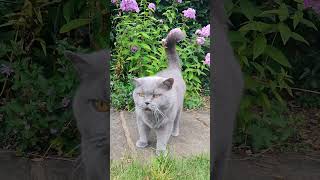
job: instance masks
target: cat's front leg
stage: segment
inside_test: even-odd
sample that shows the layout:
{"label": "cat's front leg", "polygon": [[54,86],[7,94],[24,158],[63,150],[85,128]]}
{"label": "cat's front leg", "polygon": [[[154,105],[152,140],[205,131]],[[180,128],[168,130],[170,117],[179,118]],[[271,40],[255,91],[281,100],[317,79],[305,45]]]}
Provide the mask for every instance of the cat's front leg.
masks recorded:
{"label": "cat's front leg", "polygon": [[166,154],[167,152],[166,147],[172,132],[173,127],[173,123],[174,122],[170,121],[156,129],[155,128],[157,140],[156,149],[156,154],[159,155],[162,153]]}
{"label": "cat's front leg", "polygon": [[136,143],[136,146],[140,148],[144,148],[148,146],[148,137],[150,130],[150,128],[144,123],[142,119],[138,117],[137,119],[137,123],[139,135],[139,139]]}

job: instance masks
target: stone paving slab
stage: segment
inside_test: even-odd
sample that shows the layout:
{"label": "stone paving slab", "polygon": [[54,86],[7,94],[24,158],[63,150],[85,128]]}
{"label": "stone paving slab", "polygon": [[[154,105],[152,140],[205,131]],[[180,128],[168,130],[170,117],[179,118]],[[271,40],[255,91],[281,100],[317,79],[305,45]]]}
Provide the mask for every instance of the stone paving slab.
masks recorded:
{"label": "stone paving slab", "polygon": [[[181,121],[180,125],[180,135],[177,137],[171,137],[169,143],[169,149],[172,154],[179,157],[199,154],[206,153],[210,153],[210,116],[209,112],[197,112],[191,111],[189,112],[183,112]],[[137,148],[128,144],[135,144],[138,138],[138,131],[137,129],[135,113],[133,112],[121,111],[123,112],[112,111],[111,114],[111,144],[110,146],[111,150],[111,155],[112,159],[120,159],[127,155],[132,155],[135,151],[138,158],[144,160],[146,160],[155,155],[155,149],[156,139],[154,131],[151,131],[150,138],[151,143],[148,147],[144,148]],[[126,134],[130,136],[128,140],[125,135]],[[127,128],[128,132],[123,131]],[[125,120],[125,123],[120,123]],[[128,127],[123,127],[124,125]]]}
{"label": "stone paving slab", "polygon": [[76,169],[75,162],[71,160],[66,160],[46,159],[42,161],[34,160],[27,158],[21,157],[17,157],[14,152],[8,152],[0,150],[0,179],[3,180],[84,180],[83,170],[82,166]]}
{"label": "stone paving slab", "polygon": [[110,158],[111,160],[116,159],[120,157],[124,157],[129,149],[129,148],[127,144],[126,139],[122,125],[120,117],[120,113],[115,111],[111,111],[113,112],[110,115],[110,143],[111,141],[110,148],[111,149]]}

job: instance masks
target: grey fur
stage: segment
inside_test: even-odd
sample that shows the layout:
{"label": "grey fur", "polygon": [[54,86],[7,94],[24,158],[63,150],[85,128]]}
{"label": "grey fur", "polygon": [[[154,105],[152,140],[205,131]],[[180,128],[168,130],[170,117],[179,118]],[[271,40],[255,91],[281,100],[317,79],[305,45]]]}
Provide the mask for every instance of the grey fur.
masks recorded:
{"label": "grey fur", "polygon": [[[151,128],[155,130],[157,139],[156,154],[158,155],[162,152],[166,153],[166,147],[169,140],[170,136],[179,136],[179,128],[180,118],[183,107],[184,95],[186,90],[186,86],[181,73],[180,64],[180,60],[175,47],[177,42],[182,40],[186,35],[179,29],[174,29],[169,32],[166,38],[162,41],[168,58],[168,68],[159,72],[154,76],[138,78],[134,80],[136,87],[133,92],[133,96],[135,104],[135,108],[137,119],[137,124],[140,137],[136,144],[137,147],[143,148],[148,145],[148,136]],[[162,95],[158,97],[153,96],[161,93]],[[143,96],[140,96],[139,93],[143,93]]]}
{"label": "grey fur", "polygon": [[101,51],[90,54],[81,54],[68,51],[64,53],[66,57],[71,60],[74,66],[77,70],[80,78],[80,84],[75,94],[73,101],[73,109],[74,115],[77,121],[77,126],[81,135],[81,158],[85,168],[85,172],[87,180],[103,180],[107,179],[109,150],[108,152],[109,143],[107,134],[108,120],[110,112],[98,112],[93,105],[93,100],[101,100],[109,103],[109,96],[107,76],[109,52]]}
{"label": "grey fur", "polygon": [[212,139],[211,148],[212,153],[211,158],[213,174],[212,178],[218,180],[230,180],[228,169],[228,159],[231,151],[232,143],[232,137],[234,124],[244,85],[241,69],[234,57],[233,50],[228,40],[227,33],[227,18],[224,9],[224,0],[214,0],[212,2],[213,10],[211,11],[213,19],[212,20],[213,27],[214,41],[211,45],[211,49],[213,46],[213,66],[215,69],[211,75],[213,80],[211,87],[213,91],[213,101],[211,101],[211,106],[213,110],[213,120],[211,124],[211,135]]}

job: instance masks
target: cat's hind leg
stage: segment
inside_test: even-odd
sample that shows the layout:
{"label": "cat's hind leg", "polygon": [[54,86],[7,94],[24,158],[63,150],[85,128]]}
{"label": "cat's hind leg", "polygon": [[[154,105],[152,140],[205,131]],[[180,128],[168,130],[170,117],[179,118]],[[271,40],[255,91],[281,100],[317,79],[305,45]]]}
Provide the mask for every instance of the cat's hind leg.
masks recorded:
{"label": "cat's hind leg", "polygon": [[182,105],[178,110],[174,121],[173,128],[171,135],[176,137],[177,136],[179,135],[180,122],[182,110]]}

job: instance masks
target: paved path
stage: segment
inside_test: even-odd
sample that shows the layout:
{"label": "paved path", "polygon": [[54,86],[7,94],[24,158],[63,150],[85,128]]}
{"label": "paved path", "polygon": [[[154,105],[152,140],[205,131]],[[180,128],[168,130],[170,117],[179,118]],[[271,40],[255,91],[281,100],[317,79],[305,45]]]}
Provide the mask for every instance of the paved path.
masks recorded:
{"label": "paved path", "polygon": [[[172,154],[176,156],[185,156],[211,152],[210,151],[210,113],[207,111],[191,111],[189,112],[183,112],[180,127],[180,135],[177,137],[171,137],[169,143],[169,149]],[[151,131],[151,139],[150,137],[151,144],[147,147],[142,149],[135,147],[135,143],[138,138],[138,130],[137,130],[135,113],[133,112],[122,111],[120,112],[112,110],[111,115],[111,125],[110,123],[111,131],[111,146],[110,144],[111,152],[111,160],[118,160],[125,157],[129,155],[132,156],[136,155],[140,160],[148,159],[155,154],[155,147],[156,139],[154,131]]]}
{"label": "paved path", "polygon": [[[320,151],[312,155],[290,153],[276,154],[266,154],[261,157],[250,160],[243,159],[235,154],[230,162],[229,180],[245,179],[250,180],[318,180],[320,179]],[[10,153],[0,150],[0,180],[73,180],[79,180],[83,179],[82,169],[75,170],[75,162],[70,160],[65,160],[47,159],[43,161],[36,161],[20,157],[16,157],[14,153]],[[171,138],[169,147],[173,153],[178,156],[185,156],[193,154],[205,153],[209,153],[209,125],[209,113],[205,111],[199,111],[195,112],[184,112],[182,116],[181,129],[180,136]],[[137,149],[134,145],[138,135],[136,126],[134,113],[112,111],[111,116],[111,159],[115,160],[120,159],[135,152],[139,158],[148,159],[154,155],[155,140],[155,136],[153,135],[151,146],[144,149]],[[76,176],[73,179],[72,175]]]}

